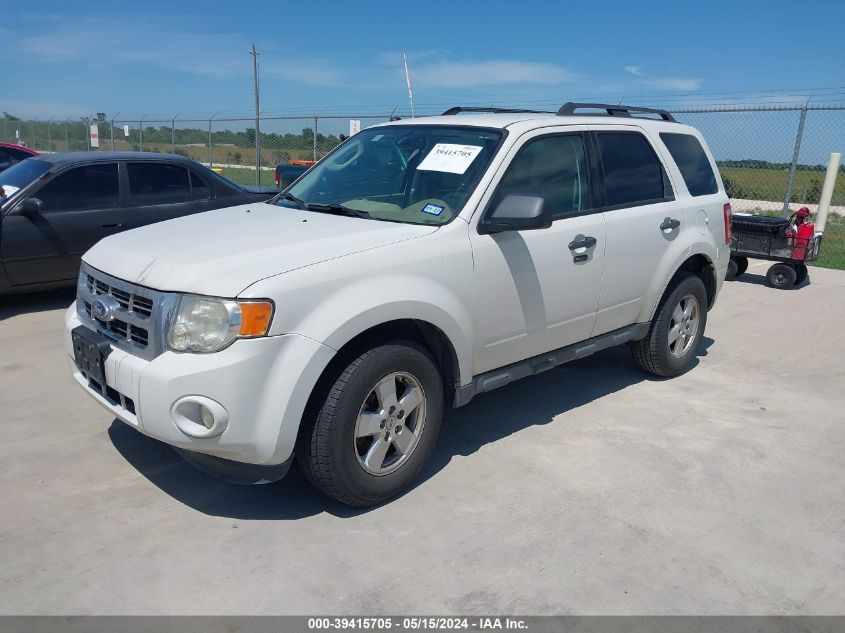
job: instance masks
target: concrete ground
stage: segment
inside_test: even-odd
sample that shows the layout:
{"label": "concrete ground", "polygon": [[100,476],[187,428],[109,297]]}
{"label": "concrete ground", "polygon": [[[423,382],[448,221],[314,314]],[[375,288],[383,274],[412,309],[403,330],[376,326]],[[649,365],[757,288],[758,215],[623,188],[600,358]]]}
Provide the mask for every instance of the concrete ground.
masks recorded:
{"label": "concrete ground", "polygon": [[267,487],[239,487],[220,483],[186,465],[172,450],[113,420],[72,382],[61,343],[62,310],[73,298],[68,292],[0,300],[0,614],[438,614],[494,612],[528,614],[845,614],[845,272],[811,268],[810,283],[795,291],[777,291],[762,284],[766,264],[758,263],[739,281],[727,283],[709,322],[697,365],[687,375],[668,381],[652,380],[635,370],[626,348],[611,350],[486,395],[448,416],[432,463],[416,487],[384,507],[357,512],[322,498],[297,475]]}

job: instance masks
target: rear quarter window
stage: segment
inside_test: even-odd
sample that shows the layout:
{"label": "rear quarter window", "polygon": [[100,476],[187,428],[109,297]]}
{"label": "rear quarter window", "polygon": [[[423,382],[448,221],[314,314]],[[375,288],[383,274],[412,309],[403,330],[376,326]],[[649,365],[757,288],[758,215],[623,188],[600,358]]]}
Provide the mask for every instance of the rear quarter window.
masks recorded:
{"label": "rear quarter window", "polygon": [[718,189],[717,181],[709,160],[697,138],[691,134],[669,133],[660,133],[661,139],[666,146],[679,169],[689,192],[693,196],[699,196],[717,193]]}

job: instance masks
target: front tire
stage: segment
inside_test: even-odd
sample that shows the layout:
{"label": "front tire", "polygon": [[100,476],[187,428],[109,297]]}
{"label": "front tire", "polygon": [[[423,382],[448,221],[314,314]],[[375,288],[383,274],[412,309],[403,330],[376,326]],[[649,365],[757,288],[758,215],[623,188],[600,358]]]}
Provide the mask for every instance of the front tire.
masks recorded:
{"label": "front tire", "polygon": [[312,426],[302,437],[297,448],[297,460],[310,482],[323,493],[347,505],[362,507],[376,505],[397,495],[417,477],[433,449],[443,417],[444,393],[441,375],[426,349],[413,341],[399,341],[380,345],[361,354],[349,363],[334,382],[320,407]]}
{"label": "front tire", "polygon": [[699,277],[691,273],[683,272],[676,276],[664,295],[657,309],[645,338],[630,344],[635,362],[643,370],[659,377],[672,377],[687,371],[691,366],[705,329],[707,317],[707,298],[705,286]]}

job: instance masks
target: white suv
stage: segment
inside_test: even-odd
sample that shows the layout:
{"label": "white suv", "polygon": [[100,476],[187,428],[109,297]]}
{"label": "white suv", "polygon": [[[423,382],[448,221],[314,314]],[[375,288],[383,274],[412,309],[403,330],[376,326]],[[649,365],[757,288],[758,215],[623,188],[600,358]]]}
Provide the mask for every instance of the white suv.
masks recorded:
{"label": "white suv", "polygon": [[398,121],[366,129],[345,142],[272,201],[227,208],[156,224],[104,239],[84,256],[76,300],[65,316],[67,350],[75,378],[88,393],[120,420],[176,448],[193,464],[230,480],[254,483],[282,478],[295,457],[315,487],[348,505],[370,506],[396,495],[415,478],[433,449],[446,407],[461,407],[476,395],[613,345],[630,342],[636,364],[655,375],[674,376],[690,368],[729,262],[729,204],[714,162],[700,134],[663,111],[596,104],[565,104],[558,113],[488,110],[481,114],[457,107],[438,117]]}

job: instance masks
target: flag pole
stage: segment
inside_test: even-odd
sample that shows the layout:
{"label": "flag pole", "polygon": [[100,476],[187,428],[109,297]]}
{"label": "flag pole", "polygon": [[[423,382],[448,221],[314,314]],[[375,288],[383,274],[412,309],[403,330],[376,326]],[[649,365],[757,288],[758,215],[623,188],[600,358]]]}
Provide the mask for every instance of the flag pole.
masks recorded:
{"label": "flag pole", "polygon": [[410,105],[412,118],[415,118],[412,89],[410,75],[408,67],[407,57],[405,53],[403,53],[404,70],[408,92],[409,101]]}

